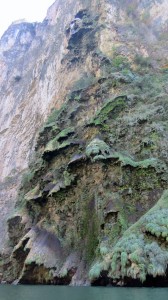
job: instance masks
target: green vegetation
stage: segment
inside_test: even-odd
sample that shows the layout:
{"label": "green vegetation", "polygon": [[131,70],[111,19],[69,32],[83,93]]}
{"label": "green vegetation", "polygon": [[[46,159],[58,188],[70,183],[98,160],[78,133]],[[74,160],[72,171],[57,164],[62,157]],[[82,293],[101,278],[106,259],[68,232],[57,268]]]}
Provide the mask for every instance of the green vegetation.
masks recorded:
{"label": "green vegetation", "polygon": [[75,101],[80,101],[81,99],[81,95],[76,95],[74,98]]}
{"label": "green vegetation", "polygon": [[104,141],[97,138],[96,138],[90,142],[86,149],[86,156],[93,158],[93,162],[94,161],[98,159],[102,159],[107,158],[110,154],[111,153],[110,148]]}
{"label": "green vegetation", "polygon": [[55,138],[55,139],[53,140],[58,141],[62,139],[67,138],[69,135],[74,133],[74,128],[73,127],[69,127],[67,128],[66,128],[59,133]]}
{"label": "green vegetation", "polygon": [[133,160],[129,157],[127,157],[121,154],[116,152],[111,155],[112,158],[117,158],[120,163],[121,161],[121,166],[128,166],[128,165],[134,168],[141,168],[145,169],[150,167],[154,167],[154,169],[157,165],[157,160],[154,158],[147,159],[140,161],[137,162]]}
{"label": "green vegetation", "polygon": [[[168,223],[167,219],[168,211],[168,192],[164,194],[156,205],[150,210],[151,206],[155,204],[163,190],[167,189],[168,175],[167,133],[168,127],[167,117],[168,109],[167,86],[168,74],[150,67],[153,60],[136,54],[134,61],[128,60],[127,56],[121,55],[124,49],[120,46],[110,54],[110,58],[96,48],[91,50],[94,66],[93,73],[85,73],[76,81],[65,99],[59,99],[65,104],[58,110],[53,111],[39,134],[38,144],[35,150],[38,154],[30,165],[30,169],[23,180],[20,196],[21,209],[24,214],[24,218],[29,220],[28,226],[43,226],[45,221],[46,227],[57,235],[61,244],[61,251],[63,255],[54,274],[58,274],[64,284],[66,276],[70,281],[73,272],[79,267],[74,264],[72,270],[64,263],[72,252],[86,264],[86,271],[90,267],[89,279],[93,281],[104,276],[104,272],[117,284],[129,277],[145,282],[147,275],[164,275],[168,262]],[[41,266],[45,265],[41,257],[50,257],[50,253],[43,251],[43,247],[37,245],[37,253],[26,259],[26,264],[34,262]],[[73,49],[69,49],[66,59],[67,66],[73,69],[73,63],[80,63],[80,45],[76,41],[74,45],[77,56],[73,58]],[[19,256],[16,259],[19,270],[20,266]],[[82,61],[85,54],[82,47]],[[55,245],[52,252],[55,258]],[[18,245],[19,252],[23,249]],[[24,236],[24,230],[19,234]]]}
{"label": "green vegetation", "polygon": [[135,161],[130,157],[129,157],[117,152],[112,152],[110,148],[104,141],[97,138],[96,138],[90,142],[86,149],[86,156],[90,157],[94,160],[93,161],[104,159],[118,159],[118,162],[120,162],[122,167],[126,166],[130,166],[134,168],[137,168],[146,169],[150,167],[156,168],[157,169],[159,163],[157,159],[153,158],[147,159],[140,161]]}
{"label": "green vegetation", "polygon": [[79,79],[79,80],[75,82],[72,88],[72,91],[75,91],[87,89],[87,88],[96,83],[96,78],[90,74],[89,75],[85,74]]}
{"label": "green vegetation", "polygon": [[74,143],[70,140],[62,142],[63,143],[58,142],[57,137],[56,137],[47,144],[44,150],[44,154],[56,151],[57,149],[57,151],[61,149],[63,149],[73,144]]}
{"label": "green vegetation", "polygon": [[84,246],[83,244],[84,250],[84,252],[87,263],[89,263],[90,264],[93,260],[95,256],[95,251],[98,245],[99,229],[99,225],[98,218],[95,212],[90,209],[88,203],[85,204],[81,224],[81,240],[84,241]]}
{"label": "green vegetation", "polygon": [[168,209],[161,209],[152,212],[144,218],[145,230],[147,232],[151,234],[152,235],[156,236],[156,238],[162,238],[166,240],[168,243]]}
{"label": "green vegetation", "polygon": [[[126,277],[130,277],[134,279],[138,279],[143,282],[145,281],[147,275],[152,275],[153,277],[165,275],[168,263],[168,253],[167,249],[168,233],[168,191],[166,190],[156,205],[150,210],[133,225],[128,229],[114,246],[112,249],[109,249],[108,254],[103,255],[104,261],[108,260],[112,264],[109,268],[109,276],[114,279],[120,279]],[[91,276],[92,280],[96,280],[96,271],[93,277],[93,270],[96,269],[96,264],[94,268],[94,265],[91,270]],[[99,262],[100,267],[104,265],[103,262]],[[156,236],[156,240],[154,242],[152,236]],[[104,270],[102,267],[100,271]]]}
{"label": "green vegetation", "polygon": [[30,184],[30,183],[32,180],[34,176],[35,172],[31,170],[28,170],[22,177],[22,179],[21,186],[25,187]]}
{"label": "green vegetation", "polygon": [[61,110],[59,109],[60,110],[54,109],[53,110],[49,116],[46,122],[46,127],[48,125],[55,124],[56,120],[57,120]]}
{"label": "green vegetation", "polygon": [[134,62],[139,65],[143,67],[151,67],[151,58],[149,57],[145,57],[141,55],[137,54],[136,55],[134,59]]}
{"label": "green vegetation", "polygon": [[89,277],[91,281],[93,281],[98,278],[100,277],[101,271],[103,271],[104,267],[103,269],[103,264],[99,262],[98,262],[96,263],[92,266],[92,267],[89,272]]}
{"label": "green vegetation", "polygon": [[68,171],[64,171],[63,175],[65,187],[67,187],[71,185],[74,181],[75,177],[74,175],[69,173]]}
{"label": "green vegetation", "polygon": [[168,262],[168,255],[167,251],[161,248],[157,242],[146,242],[143,234],[130,234],[129,236],[125,236],[114,246],[113,253],[111,263],[111,269],[109,275],[113,278],[123,278],[127,276],[135,279],[139,278],[141,282],[145,281],[147,274],[156,277],[157,275],[161,276],[165,275],[166,270]]}
{"label": "green vegetation", "polygon": [[113,67],[117,68],[115,69],[119,69],[121,70],[125,68],[128,68],[129,66],[129,62],[127,58],[127,57],[121,55],[117,55],[115,54],[113,59],[112,62]]}
{"label": "green vegetation", "polygon": [[112,99],[106,102],[99,112],[96,113],[96,115],[91,123],[91,124],[98,125],[102,126],[102,127],[106,128],[107,127],[103,124],[109,119],[107,118],[114,119],[119,115],[119,114],[126,106],[126,101],[127,97],[125,96],[120,96],[113,99]]}
{"label": "green vegetation", "polygon": [[61,190],[63,190],[70,186],[71,186],[71,185],[74,181],[76,176],[72,174],[71,175],[68,171],[64,171],[63,174],[63,178],[61,178],[57,180],[56,180],[52,183],[56,185],[50,190],[50,191],[48,195],[50,196],[51,195],[56,194]]}
{"label": "green vegetation", "polygon": [[39,189],[39,185],[38,184],[35,188],[30,191],[25,195],[25,199],[28,201],[33,200],[37,200],[42,198],[42,193]]}
{"label": "green vegetation", "polygon": [[62,268],[59,273],[59,277],[62,278],[66,277],[68,274],[68,270],[65,266],[65,268]]}

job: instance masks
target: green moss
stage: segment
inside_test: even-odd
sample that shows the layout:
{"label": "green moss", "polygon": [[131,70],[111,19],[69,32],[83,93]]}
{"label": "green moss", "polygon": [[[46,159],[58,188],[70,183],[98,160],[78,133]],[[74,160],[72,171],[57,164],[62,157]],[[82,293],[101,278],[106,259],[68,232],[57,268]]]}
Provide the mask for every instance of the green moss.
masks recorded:
{"label": "green moss", "polygon": [[81,95],[76,95],[74,98],[75,101],[80,101],[81,99]]}
{"label": "green moss", "polygon": [[104,141],[97,138],[96,138],[92,140],[86,148],[86,156],[89,157],[93,158],[93,162],[94,161],[98,159],[102,159],[105,158],[109,156],[111,151],[110,152],[110,148]]}
{"label": "green moss", "polygon": [[108,254],[108,248],[106,246],[102,245],[100,245],[99,250],[100,248],[100,253],[102,257],[107,254]]}
{"label": "green moss", "polygon": [[75,176],[74,175],[69,173],[68,171],[64,171],[64,173],[63,174],[65,187],[67,187],[71,185],[72,183],[73,181],[74,183]]}
{"label": "green moss", "polygon": [[69,140],[62,142],[63,143],[58,142],[57,138],[55,138],[49,142],[46,146],[44,150],[44,154],[51,152],[53,152],[57,150],[58,151],[67,147],[74,144],[75,143],[71,140]]}
{"label": "green moss", "polygon": [[[133,225],[128,229],[114,246],[108,253],[107,257],[111,257],[111,265],[109,268],[109,276],[114,279],[118,279],[126,277],[130,277],[134,279],[138,279],[143,282],[145,281],[147,275],[152,275],[153,277],[165,275],[168,263],[168,250],[166,246],[168,239],[168,221],[167,217],[168,213],[168,191],[166,190],[163,194],[156,205],[150,210]],[[156,236],[156,240],[157,241],[153,242],[152,236]],[[104,262],[99,262],[102,267]],[[106,254],[103,259],[106,260]],[[150,232],[151,236],[148,236]],[[159,238],[161,239],[159,243]]]}
{"label": "green moss", "polygon": [[59,133],[55,138],[56,141],[57,139],[57,141],[61,139],[66,138],[71,134],[74,133],[74,128],[73,127],[69,127],[67,128],[66,128]]}
{"label": "green moss", "polygon": [[144,219],[149,218],[147,217],[151,215],[150,214],[157,211],[159,213],[160,210],[163,209],[167,209],[168,207],[168,190],[165,190],[158,202],[143,216],[139,219],[139,221],[134,224],[130,227],[126,233],[130,233],[128,232],[133,231],[135,230],[136,232],[137,228],[138,228],[143,224],[144,220]]}
{"label": "green moss", "polygon": [[50,196],[51,194],[51,196],[55,194],[57,194],[57,199],[61,199],[62,197],[64,200],[65,195],[62,192],[62,190],[66,189],[66,188],[71,186],[71,185],[74,181],[76,176],[72,174],[71,175],[68,171],[64,171],[63,174],[63,178],[60,178],[60,179],[53,182],[55,185],[51,190],[48,195]]}
{"label": "green moss", "polygon": [[128,68],[129,67],[129,63],[128,58],[122,55],[116,55],[115,53],[113,60],[112,59],[112,64],[115,68],[120,69],[126,68],[126,67]]}
{"label": "green moss", "polygon": [[98,244],[98,239],[99,233],[98,224],[98,220],[96,214],[90,211],[86,211],[88,212],[84,213],[83,226],[83,232],[82,234],[85,241],[85,253],[87,262],[90,263],[92,262],[95,256],[95,252]]}
{"label": "green moss", "polygon": [[158,167],[157,165],[156,168],[156,169],[150,167],[145,169],[139,168],[136,169],[134,173],[134,176],[131,177],[131,182],[132,188],[134,189],[133,193],[135,198],[136,195],[134,193],[135,193],[135,189],[139,192],[139,191],[148,190],[160,189],[162,188],[162,184],[160,179],[157,173]]}
{"label": "green moss", "polygon": [[102,269],[103,271],[103,267],[102,263],[96,262],[98,263],[94,264],[92,268],[90,269],[89,274],[89,278],[92,282],[93,281],[99,277],[101,273]]}
{"label": "green moss", "polygon": [[[74,128],[70,127],[69,126],[71,122],[70,123],[71,114],[75,112],[78,108],[80,106],[76,104],[78,103],[70,103],[71,99],[70,95],[69,98],[67,95],[67,97],[64,101],[63,105],[58,110],[56,109],[55,108],[49,116],[46,122],[43,127],[40,131],[40,136],[44,136],[49,133],[52,135],[50,136],[52,136],[59,131],[57,139],[61,138],[65,138],[68,135],[74,132]],[[63,124],[67,127],[60,131],[60,127],[61,129],[63,128]],[[47,129],[48,131],[48,132],[46,131]]]}
{"label": "green moss", "polygon": [[59,149],[60,144],[57,140],[57,138],[55,138],[50,141],[49,142],[46,146],[44,150],[44,154],[46,152],[51,152],[57,149]]}
{"label": "green moss", "polygon": [[127,97],[125,96],[120,96],[116,98],[108,101],[105,104],[101,109],[96,115],[93,120],[90,124],[93,124],[97,126],[97,125],[104,126],[104,124],[109,118],[111,119],[115,119],[118,115],[126,106],[126,101]]}
{"label": "green moss", "polygon": [[85,203],[82,204],[82,209],[78,226],[78,232],[80,244],[79,243],[78,248],[81,248],[81,250],[88,264],[90,264],[93,260],[95,256],[95,252],[97,248],[99,240],[99,222],[97,214],[95,210],[92,206],[93,206],[93,200],[90,200],[88,193],[82,195],[81,199],[82,199],[83,202],[85,198]]}
{"label": "green moss", "polygon": [[50,141],[49,142],[46,146],[45,149],[46,153],[48,151],[54,151],[54,150],[66,147],[69,143],[70,142],[66,141],[62,143],[59,142],[59,140],[66,138],[71,134],[74,133],[74,128],[70,127],[68,128],[66,128],[63,130],[58,134],[57,134],[55,138],[54,138]]}
{"label": "green moss", "polygon": [[123,278],[126,274],[126,268],[128,257],[127,252],[123,251],[121,254],[121,268],[122,276]]}
{"label": "green moss", "polygon": [[[110,246],[115,245],[115,244],[117,241],[119,236],[120,236],[127,230],[128,226],[128,219],[127,215],[124,210],[123,207],[120,207],[118,213],[116,222],[112,224],[110,223],[106,223],[103,234],[106,236],[108,236],[108,244],[110,244]],[[132,207],[132,204],[131,205]],[[100,246],[101,248],[101,245]]]}
{"label": "green moss", "polygon": [[[50,191],[48,195],[49,196],[53,196],[51,195],[57,194],[58,196],[58,193],[60,190],[65,188],[65,186],[63,182],[64,181],[59,180],[61,181],[53,182],[53,185],[55,182],[55,185]],[[61,197],[56,197],[59,198]]]}
{"label": "green moss", "polygon": [[125,214],[123,210],[118,214],[118,222],[121,229],[121,233],[123,233],[128,227],[128,222]]}
{"label": "green moss", "polygon": [[157,237],[158,238],[162,238],[168,241],[168,209],[164,209],[166,208],[154,211],[146,216],[144,219],[145,228],[146,232]]}
{"label": "green moss", "polygon": [[114,224],[112,228],[108,228],[110,229],[105,231],[105,233],[108,233],[105,235],[109,236],[109,240],[111,244],[115,244],[117,242],[118,238],[121,234],[121,227],[118,221],[116,224]]}
{"label": "green moss", "polygon": [[141,55],[137,54],[136,55],[134,59],[134,62],[139,65],[143,67],[151,67],[151,58],[149,57],[145,57]]}
{"label": "green moss", "polygon": [[52,123],[54,125],[56,122],[60,113],[61,109],[56,110],[58,109],[53,109],[53,110],[49,116],[46,122],[45,126],[51,126]]}
{"label": "green moss", "polygon": [[45,126],[51,126],[51,124],[55,124],[55,125],[60,122],[61,117],[64,112],[65,112],[67,108],[67,104],[69,103],[67,99],[60,108],[61,109],[53,109],[53,110],[49,116],[46,122]]}
{"label": "green moss", "polygon": [[122,153],[117,153],[112,154],[112,156],[110,157],[117,158],[120,163],[121,161],[121,166],[128,166],[128,165],[134,168],[140,168],[145,169],[151,167],[156,167],[157,165],[157,159],[153,158],[147,159],[140,161],[137,162],[133,160],[129,157],[127,157],[121,154]]}
{"label": "green moss", "polygon": [[[168,253],[163,245],[156,242],[151,242],[148,236],[147,240],[145,235],[141,231],[146,232],[156,236],[157,238],[161,237],[167,241],[168,227],[167,214],[168,216],[168,191],[165,192],[160,199],[156,205],[148,212],[136,223],[132,226],[125,232],[123,236],[115,246],[113,252],[126,251],[128,255],[129,261],[128,265],[127,274],[133,278],[138,278],[141,280],[145,280],[147,274],[154,276],[160,275],[164,276],[167,267],[168,261]],[[134,268],[130,263],[131,260],[135,265]],[[137,273],[135,273],[135,266],[137,269]],[[120,263],[120,259],[119,257],[118,263]],[[111,275],[115,277],[115,274]]]}
{"label": "green moss", "polygon": [[[94,161],[101,159],[118,159],[118,162],[120,162],[122,167],[126,166],[130,166],[134,168],[147,169],[150,167],[157,169],[161,168],[164,167],[164,163],[159,162],[157,159],[153,158],[143,160],[139,161],[134,161],[131,157],[125,156],[122,154],[118,152],[114,152],[113,154],[110,148],[104,141],[100,140],[97,138],[96,138],[90,142],[86,149],[86,156],[91,157],[93,158],[93,162]],[[163,166],[161,167],[162,164],[163,164]]]}
{"label": "green moss", "polygon": [[32,200],[38,200],[42,198],[42,193],[39,188],[39,186],[38,184],[35,188],[28,192],[25,196],[25,200],[29,201]]}
{"label": "green moss", "polygon": [[62,268],[59,274],[59,277],[62,278],[66,277],[68,274],[68,269],[67,268],[63,268],[63,270]]}
{"label": "green moss", "polygon": [[23,173],[22,179],[21,186],[24,187],[28,186],[34,177],[35,172],[31,170],[28,170],[24,175]]}

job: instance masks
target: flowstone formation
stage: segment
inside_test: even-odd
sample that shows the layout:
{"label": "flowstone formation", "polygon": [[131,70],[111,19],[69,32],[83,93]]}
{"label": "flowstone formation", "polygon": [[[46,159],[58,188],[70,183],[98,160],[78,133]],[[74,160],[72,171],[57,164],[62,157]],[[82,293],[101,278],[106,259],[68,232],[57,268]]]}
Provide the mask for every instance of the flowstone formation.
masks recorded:
{"label": "flowstone formation", "polygon": [[[54,108],[39,131],[34,152],[27,171],[23,176],[14,213],[8,220],[9,245],[11,250],[11,257],[2,257],[3,280],[8,282],[45,284],[88,285],[168,286],[168,143],[168,123],[167,119],[168,107],[167,85],[168,71],[164,58],[164,51],[167,46],[166,41],[163,42],[162,61],[156,58],[164,30],[161,26],[156,34],[152,31],[156,53],[152,53],[150,46],[139,31],[138,20],[150,29],[145,12],[151,13],[151,24],[153,24],[152,11],[154,4],[150,1],[126,1],[124,6],[118,1],[106,1],[102,6],[98,3],[96,11],[87,6],[77,11],[63,33],[67,41],[67,51],[61,61],[63,73],[67,69],[70,75],[77,70],[78,77],[62,96],[60,108]],[[118,37],[118,42],[112,43],[114,36]],[[141,51],[136,48],[141,43]],[[136,34],[137,39],[133,42]]]}

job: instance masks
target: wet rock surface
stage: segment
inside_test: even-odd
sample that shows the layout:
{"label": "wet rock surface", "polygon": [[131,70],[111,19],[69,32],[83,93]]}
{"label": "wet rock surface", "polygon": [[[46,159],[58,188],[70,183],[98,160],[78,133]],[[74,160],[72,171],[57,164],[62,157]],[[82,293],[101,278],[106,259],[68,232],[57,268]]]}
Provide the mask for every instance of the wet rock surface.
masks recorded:
{"label": "wet rock surface", "polygon": [[[167,16],[165,10],[166,2],[138,1],[125,1],[121,6],[121,1],[92,1],[84,4],[83,1],[56,1],[51,7],[45,20],[40,24],[13,24],[1,39],[2,59],[4,70],[2,81],[2,91],[5,98],[1,109],[3,118],[1,133],[2,137],[1,152],[2,187],[0,191],[3,197],[1,230],[5,230],[2,236],[1,267],[2,281],[34,284],[101,285],[134,286],[167,286],[168,244],[168,191],[167,138],[168,134],[167,113],[168,108],[167,85],[168,77],[166,59],[167,40],[165,36]],[[17,51],[17,60],[13,62],[13,56]],[[16,189],[21,181],[20,187],[16,198]],[[162,11],[162,18],[156,23]],[[11,75],[7,71],[11,65]]]}

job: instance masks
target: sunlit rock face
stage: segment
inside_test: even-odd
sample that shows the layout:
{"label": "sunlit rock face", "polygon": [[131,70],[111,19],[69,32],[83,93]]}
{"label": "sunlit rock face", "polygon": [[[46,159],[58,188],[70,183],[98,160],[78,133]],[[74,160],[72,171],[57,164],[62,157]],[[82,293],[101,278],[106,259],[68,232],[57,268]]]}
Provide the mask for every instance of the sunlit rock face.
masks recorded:
{"label": "sunlit rock face", "polygon": [[[6,277],[8,281],[20,278],[20,282],[51,283],[61,284],[61,278],[64,284],[88,283],[88,266],[75,251],[76,243],[74,249],[65,260],[65,264],[57,266],[57,262],[63,259],[60,255],[61,250],[49,265],[46,258],[50,252],[53,256],[52,247],[48,250],[48,242],[44,243],[44,253],[40,252],[45,262],[42,266],[38,258],[38,254],[42,239],[35,226],[44,232],[46,241],[54,240],[54,245],[59,244],[59,239],[69,243],[65,227],[69,227],[74,230],[72,223],[76,223],[73,210],[69,216],[70,222],[65,224],[59,215],[60,207],[56,207],[57,212],[55,216],[51,209],[52,201],[48,204],[47,208],[50,213],[50,224],[62,222],[58,241],[52,234],[48,236],[43,225],[43,218],[46,212],[42,209],[33,220],[23,205],[21,213],[14,209],[17,197],[17,191],[23,174],[32,160],[36,149],[48,165],[44,167],[52,170],[60,166],[65,158],[61,157],[57,161],[48,163],[50,155],[56,150],[54,142],[47,144],[57,129],[47,130],[42,139],[38,138],[39,132],[53,109],[60,109],[68,100],[69,114],[61,124],[59,130],[69,128],[59,139],[63,139],[74,134],[78,135],[78,142],[70,142],[73,147],[80,145],[80,153],[64,153],[68,160],[72,154],[77,155],[70,161],[70,165],[77,161],[87,162],[89,154],[94,162],[94,151],[85,156],[82,152],[83,142],[88,146],[93,139],[93,146],[96,139],[105,139],[116,152],[126,151],[125,157],[118,154],[114,157],[127,166],[125,159],[127,153],[141,164],[129,161],[128,165],[134,168],[155,168],[145,159],[152,158],[166,159],[167,144],[165,131],[162,143],[147,139],[150,130],[155,130],[147,127],[127,132],[127,138],[124,133],[129,126],[151,122],[151,116],[158,118],[158,114],[164,115],[166,107],[162,107],[162,101],[158,99],[158,109],[152,104],[158,96],[153,96],[151,103],[143,88],[142,80],[148,71],[159,74],[167,66],[167,53],[168,41],[167,36],[168,6],[167,1],[137,0],[110,0],[106,1],[56,0],[48,10],[45,20],[41,23],[16,22],[9,27],[0,40],[0,93],[1,97],[0,106],[0,170],[0,197],[1,201],[0,220],[0,246],[2,254],[10,252],[15,247],[13,254],[15,270],[7,273]],[[92,125],[92,129],[85,130],[107,100],[111,98],[115,99],[117,115],[126,108],[122,116],[126,125],[122,127],[122,121],[115,121],[112,127],[116,129],[115,137],[111,127],[109,133],[105,125],[101,132]],[[137,208],[134,217],[129,219],[130,224],[135,222],[158,201],[166,187],[167,173],[164,174],[164,182],[157,181],[157,189],[152,180],[151,189],[155,190],[154,194],[150,194],[147,187],[138,191],[132,196],[132,185],[125,198],[134,197],[138,207],[138,197],[144,197],[147,204],[142,208]],[[112,199],[105,195],[100,207],[106,211],[101,213],[107,220],[99,226],[106,229],[106,235],[111,234],[108,228],[117,218],[119,211],[114,204],[120,197],[121,191],[116,188],[108,191],[112,194]],[[100,187],[106,176],[100,169],[98,161],[94,170],[82,168],[84,184],[90,186],[87,174],[91,177],[91,188],[96,182],[99,186],[99,194],[104,193],[104,187]],[[28,195],[27,201],[32,201],[31,196],[41,200],[41,182],[34,186],[37,181],[36,177],[30,190],[36,189],[37,193]],[[113,181],[116,173],[116,182],[120,182],[119,168],[108,170]],[[166,97],[167,86],[163,84],[162,90],[156,91],[160,98]],[[136,99],[141,92],[142,109],[138,110]],[[18,253],[23,252],[24,245],[30,251],[18,260]],[[108,147],[101,153],[96,153],[105,157],[112,154]],[[99,244],[104,235],[99,230],[95,232],[99,237]],[[85,104],[80,108],[80,97],[86,100]],[[15,237],[12,227],[20,231]],[[12,219],[13,214],[18,214],[20,219]],[[77,104],[72,112],[74,97]],[[80,278],[85,268],[85,279]],[[164,124],[160,124],[160,130],[166,128]],[[9,242],[7,232],[7,218],[9,230]],[[68,182],[74,181],[73,177],[67,178]],[[94,275],[91,280],[100,280]],[[34,267],[33,280],[30,275]],[[142,151],[142,144],[148,149]],[[100,122],[97,115],[96,126]],[[71,205],[66,198],[66,206]],[[70,183],[62,185],[69,188]],[[107,274],[107,268],[101,269]],[[48,269],[53,270],[49,276]],[[52,188],[57,188],[52,182]],[[129,84],[129,91],[125,88]],[[63,146],[59,144],[59,151]],[[79,187],[76,194],[80,194]],[[77,265],[81,266],[77,272]],[[56,266],[61,270],[56,271]],[[141,112],[143,117],[139,119]]]}
{"label": "sunlit rock face", "polygon": [[[66,50],[66,44],[65,29],[77,11],[82,8],[82,4],[75,1],[69,1],[67,6],[67,1],[56,1],[49,10],[46,19],[41,23],[21,23],[11,25],[1,38],[0,45],[0,58],[1,72],[0,76],[1,90],[0,92],[1,96],[0,109],[1,113],[0,128],[1,141],[0,145],[1,159],[0,157],[1,179],[2,189],[1,196],[2,206],[5,210],[1,209],[2,219],[4,219],[8,213],[7,207],[9,206],[9,212],[13,209],[15,201],[16,191],[20,173],[27,168],[32,152],[37,133],[42,123],[46,118],[51,108],[55,105],[60,106],[62,97],[57,100],[59,92],[66,93],[62,86],[66,83],[62,80],[67,72],[61,75],[61,60]],[[9,181],[9,176],[12,182],[9,186],[9,191],[5,182],[5,191],[3,187],[4,182]],[[3,245],[4,237],[4,233],[1,236],[1,246]],[[10,199],[8,192],[12,195]],[[67,76],[65,81],[69,80]]]}

